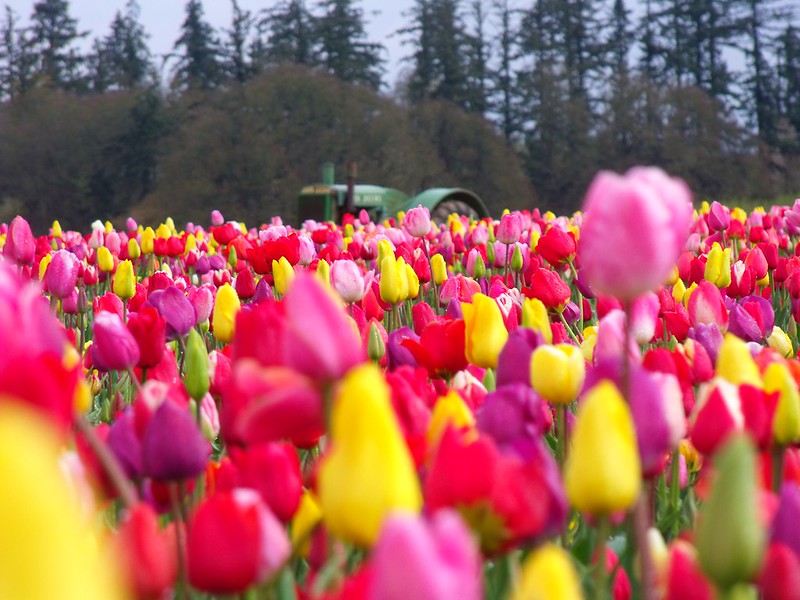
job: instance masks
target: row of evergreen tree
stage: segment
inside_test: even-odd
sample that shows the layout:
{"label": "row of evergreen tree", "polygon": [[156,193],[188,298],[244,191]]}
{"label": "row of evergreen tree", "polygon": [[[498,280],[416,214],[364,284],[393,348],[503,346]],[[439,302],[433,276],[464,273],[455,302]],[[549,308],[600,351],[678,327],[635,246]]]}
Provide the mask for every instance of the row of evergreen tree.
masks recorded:
{"label": "row of evergreen tree", "polygon": [[[397,101],[413,104],[425,100],[442,100],[489,119],[515,149],[543,200],[554,204],[574,202],[597,167],[623,168],[638,162],[658,163],[682,173],[707,196],[725,191],[724,176],[750,156],[759,155],[771,191],[787,191],[793,185],[788,160],[800,155],[800,32],[789,0],[639,0],[634,14],[624,0],[529,0],[513,8],[508,0],[416,0],[398,30],[408,48],[407,67],[391,92]],[[196,90],[230,89],[287,62],[327,72],[349,83],[385,90],[385,48],[367,38],[365,17],[356,0],[323,0],[311,8],[302,0],[284,0],[254,14],[232,1],[233,17],[229,27],[217,32],[204,18],[201,0],[188,0],[180,31],[170,56],[153,57],[135,0],[117,13],[106,36],[94,39],[88,52],[77,49],[88,33],[80,31],[66,0],[36,1],[27,25],[21,25],[21,17],[7,6],[0,24],[0,101],[17,98],[33,88],[44,86],[85,94],[158,87],[164,80],[177,97]],[[683,153],[672,146],[686,144],[684,164],[667,164]],[[704,155],[724,163],[716,172],[701,159]]]}

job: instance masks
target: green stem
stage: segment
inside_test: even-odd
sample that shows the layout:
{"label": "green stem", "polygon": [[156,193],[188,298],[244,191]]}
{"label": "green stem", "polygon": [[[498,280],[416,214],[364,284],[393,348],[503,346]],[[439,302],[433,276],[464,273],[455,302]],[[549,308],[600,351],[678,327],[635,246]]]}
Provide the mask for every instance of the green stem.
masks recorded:
{"label": "green stem", "polygon": [[556,409],[557,417],[558,438],[557,439],[557,460],[562,472],[567,459],[567,413],[566,415],[567,406],[563,404],[559,404]]}
{"label": "green stem", "polygon": [[559,311],[558,314],[560,320],[564,326],[570,338],[574,341],[577,346],[581,343],[571,327],[567,322],[563,315],[563,311]]}
{"label": "green stem", "polygon": [[675,514],[677,515],[679,509],[680,499],[680,463],[679,465],[680,454],[678,450],[672,452],[672,460],[670,478],[670,505]]}
{"label": "green stem", "polygon": [[598,518],[597,531],[597,540],[595,552],[596,562],[595,567],[595,598],[598,600],[605,600],[607,597],[608,587],[608,583],[606,567],[606,545],[607,539],[610,533],[610,519],[606,514]]}

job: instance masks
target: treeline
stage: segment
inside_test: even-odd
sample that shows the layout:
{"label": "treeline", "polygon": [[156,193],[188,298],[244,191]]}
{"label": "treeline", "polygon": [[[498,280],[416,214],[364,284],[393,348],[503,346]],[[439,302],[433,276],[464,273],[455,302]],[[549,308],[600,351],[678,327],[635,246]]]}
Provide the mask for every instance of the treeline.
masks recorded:
{"label": "treeline", "polygon": [[474,188],[494,207],[532,205],[535,188],[540,205],[559,211],[573,209],[595,170],[652,162],[686,178],[701,198],[765,199],[800,192],[800,36],[789,0],[646,0],[627,6],[625,0],[527,0],[512,8],[508,0],[417,0],[398,30],[408,48],[404,73],[389,93],[385,81],[385,48],[369,39],[363,13],[355,0],[324,0],[310,7],[302,0],[284,0],[257,12],[243,10],[233,0],[231,25],[218,31],[206,22],[200,0],[190,0],[171,55],[153,57],[135,0],[115,15],[107,34],[86,43],[66,0],[36,1],[26,23],[7,5],[0,21],[0,218],[21,211],[43,226],[54,214],[82,226],[89,219],[133,212],[148,216],[205,219],[211,206],[229,207],[231,215],[261,219],[277,213],[292,219],[297,188],[316,179],[321,162],[358,160],[361,178],[412,192],[431,184],[458,184]]}

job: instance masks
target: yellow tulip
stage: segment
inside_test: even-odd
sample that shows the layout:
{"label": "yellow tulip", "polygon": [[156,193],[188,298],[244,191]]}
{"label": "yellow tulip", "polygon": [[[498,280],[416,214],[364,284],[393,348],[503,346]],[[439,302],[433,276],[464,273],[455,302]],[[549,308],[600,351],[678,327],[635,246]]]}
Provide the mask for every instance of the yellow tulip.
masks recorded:
{"label": "yellow tulip", "polygon": [[278,294],[284,296],[288,290],[291,283],[295,275],[294,269],[285,256],[281,256],[278,260],[272,260],[272,268],[274,279],[275,288]]}
{"label": "yellow tulip", "polygon": [[481,293],[473,295],[472,303],[462,303],[462,310],[465,323],[465,350],[468,361],[474,365],[485,368],[496,368],[499,355],[508,338],[508,333],[506,329],[500,309],[495,300]]}
{"label": "yellow tulip", "polygon": [[422,497],[413,462],[401,432],[391,405],[389,389],[379,368],[371,363],[353,369],[344,377],[333,406],[331,423],[332,447],[320,465],[318,479],[319,498],[325,524],[332,534],[360,546],[372,546],[376,541],[385,518],[392,513],[401,512],[419,513],[422,503]]}
{"label": "yellow tulip", "polygon": [[707,255],[707,260],[704,273],[705,279],[719,288],[725,288],[729,286],[731,282],[731,272],[730,249],[723,250],[719,243],[715,242]]}
{"label": "yellow tulip", "polygon": [[212,316],[212,323],[214,336],[222,343],[228,343],[233,339],[235,324],[236,313],[240,310],[241,306],[237,293],[231,285],[226,283],[217,290]]}
{"label": "yellow tulip", "polygon": [[769,365],[764,373],[764,390],[768,393],[779,392],[779,398],[773,419],[772,428],[774,441],[781,446],[792,444],[800,440],[800,395],[797,384],[785,364],[776,362]]}
{"label": "yellow tulip", "polygon": [[109,560],[112,556],[99,547],[100,540],[80,511],[75,494],[68,483],[59,464],[60,452],[56,444],[59,435],[38,414],[6,397],[0,400],[0,512],[3,516],[3,525],[0,529],[0,597],[9,599],[46,600],[57,598],[61,600],[114,600],[126,597],[118,585],[115,565]]}
{"label": "yellow tulip", "polygon": [[154,240],[156,236],[154,231],[150,226],[144,229],[141,235],[141,249],[143,253],[148,254],[152,254],[154,250]]}
{"label": "yellow tulip", "polygon": [[331,290],[330,275],[330,264],[324,259],[320,259],[317,265],[317,270],[316,268],[315,274],[318,279],[327,289]]}
{"label": "yellow tulip", "polygon": [[522,566],[518,584],[511,596],[511,600],[579,600],[583,598],[579,577],[571,558],[568,552],[552,543],[548,543],[530,554]]}
{"label": "yellow tulip", "polygon": [[386,239],[381,239],[378,243],[378,255],[377,260],[378,264],[382,267],[384,259],[387,257],[395,258],[394,250],[393,250],[390,242]]}
{"label": "yellow tulip", "polygon": [[687,291],[685,285],[679,277],[674,284],[672,288],[671,294],[676,302],[683,302]]}
{"label": "yellow tulip", "polygon": [[439,398],[434,406],[427,432],[427,440],[430,447],[436,446],[440,440],[447,426],[451,425],[457,429],[475,426],[475,416],[466,404],[460,394],[456,390],[451,390],[446,395]]}
{"label": "yellow tulip", "polygon": [[393,255],[390,256],[386,255],[380,263],[380,278],[379,287],[381,299],[385,302],[392,304],[397,304],[403,301],[401,275],[397,267],[397,262]]}
{"label": "yellow tulip", "polygon": [[552,331],[550,326],[550,322],[546,308],[542,301],[537,298],[524,298],[522,310],[522,326],[533,329],[541,334],[547,344],[552,344]]}
{"label": "yellow tulip", "polygon": [[405,262],[404,266],[406,277],[408,284],[408,290],[407,299],[411,299],[415,298],[419,295],[420,287],[419,279],[411,265]]}
{"label": "yellow tulip", "polygon": [[547,345],[538,346],[532,354],[530,364],[530,377],[533,388],[547,401],[558,404],[568,404],[576,399],[583,385],[585,377],[585,364],[583,355],[580,348],[567,344],[559,344],[555,346]]}
{"label": "yellow tulip", "polygon": [[441,285],[447,278],[447,269],[446,264],[442,255],[437,253],[431,257],[431,266],[433,282],[437,285]]}
{"label": "yellow tulip", "polygon": [[106,246],[100,246],[97,250],[96,262],[99,269],[104,272],[108,273],[114,270],[114,257]]}
{"label": "yellow tulip", "polygon": [[584,328],[583,335],[583,340],[581,344],[581,351],[585,360],[592,361],[595,347],[597,342],[597,326],[588,326]]}
{"label": "yellow tulip", "polygon": [[629,408],[614,384],[605,379],[591,389],[580,404],[577,415],[577,422],[572,440],[572,447],[566,464],[564,477],[567,496],[573,506],[583,513],[598,516],[629,509],[637,500],[641,486],[641,468],[634,425]]}
{"label": "yellow tulip", "polygon": [[116,273],[114,275],[112,285],[113,292],[122,300],[127,300],[133,297],[136,291],[136,277],[134,271],[133,265],[130,260],[124,260],[119,263]]}
{"label": "yellow tulip", "polygon": [[398,292],[401,303],[409,298],[409,292],[410,288],[407,271],[406,270],[406,261],[401,257],[396,260],[395,267],[398,276],[399,288]]}
{"label": "yellow tulip", "polygon": [[134,260],[138,259],[141,255],[141,249],[136,239],[131,237],[128,242],[128,254],[130,258]]}
{"label": "yellow tulip", "polygon": [[47,268],[52,260],[52,254],[47,254],[42,257],[39,266],[39,279],[41,282],[44,278]]}
{"label": "yellow tulip", "polygon": [[716,365],[716,371],[718,376],[736,385],[749,384],[761,389],[763,385],[758,367],[753,359],[748,347],[744,341],[732,334],[726,334],[719,348]]}
{"label": "yellow tulip", "polygon": [[293,549],[297,555],[304,557],[308,555],[311,545],[311,536],[313,531],[322,519],[322,514],[317,500],[311,491],[305,490],[301,498],[299,506],[293,518],[292,523],[290,537]]}
{"label": "yellow tulip", "polygon": [[162,239],[167,239],[172,236],[173,230],[165,223],[161,223],[158,227],[155,232],[155,237]]}
{"label": "yellow tulip", "polygon": [[785,358],[790,358],[794,356],[793,346],[790,338],[787,333],[783,331],[780,327],[774,326],[771,334],[767,339],[768,346],[777,351]]}
{"label": "yellow tulip", "polygon": [[52,230],[51,228],[52,236],[52,237],[57,238],[61,238],[63,234],[63,232],[60,224],[58,220],[55,220],[52,225]]}

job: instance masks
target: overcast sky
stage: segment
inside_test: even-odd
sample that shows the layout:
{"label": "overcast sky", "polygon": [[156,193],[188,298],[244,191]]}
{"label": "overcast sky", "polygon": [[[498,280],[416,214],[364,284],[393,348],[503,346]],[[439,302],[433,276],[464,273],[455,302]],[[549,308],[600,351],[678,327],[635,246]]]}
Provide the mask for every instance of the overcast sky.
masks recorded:
{"label": "overcast sky", "polygon": [[[413,4],[413,0],[363,0],[356,5],[363,10],[370,40],[381,43],[387,48],[385,81],[391,88],[402,66],[399,60],[409,51],[401,45],[400,35],[391,35],[408,22],[403,15]],[[169,53],[179,35],[180,26],[184,19],[185,0],[138,0],[141,11],[140,20],[150,37],[148,46],[155,55],[163,55]],[[89,39],[105,36],[109,31],[111,22],[117,10],[124,10],[126,0],[69,0],[71,17],[78,19],[79,31],[90,31]],[[206,20],[217,30],[230,28],[231,18],[231,0],[202,0]],[[36,0],[0,0],[0,6],[9,5],[21,18],[20,24],[27,23]],[[256,13],[277,3],[266,0],[238,0],[240,8]],[[315,0],[308,0],[307,6],[315,7]]]}

